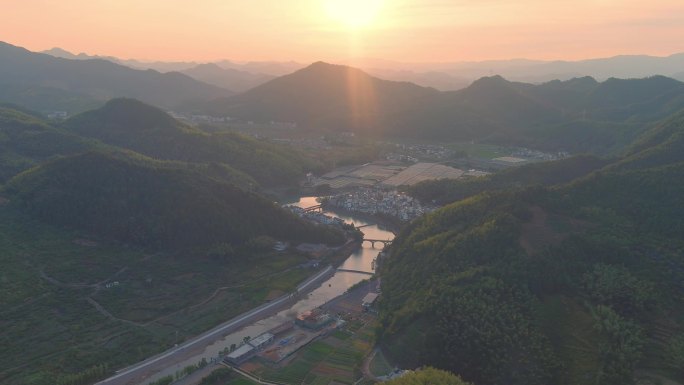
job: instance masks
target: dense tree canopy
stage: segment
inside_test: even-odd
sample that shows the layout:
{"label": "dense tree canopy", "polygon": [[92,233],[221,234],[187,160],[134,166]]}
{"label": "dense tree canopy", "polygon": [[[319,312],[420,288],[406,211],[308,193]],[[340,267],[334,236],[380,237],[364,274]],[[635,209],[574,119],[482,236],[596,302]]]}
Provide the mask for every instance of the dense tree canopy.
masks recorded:
{"label": "dense tree canopy", "polygon": [[[681,198],[684,194],[684,155],[678,144],[684,130],[684,119],[676,117],[641,140],[635,150],[601,168],[601,161],[574,159],[513,170],[479,181],[436,183],[442,198],[457,201],[408,225],[396,239],[380,269],[383,280],[380,339],[390,355],[405,367],[433,366],[454,372],[479,385],[599,383],[605,385],[634,383],[635,370],[663,372],[679,367],[680,342],[662,336],[674,336],[683,325],[684,298],[680,295],[684,273],[682,233],[684,226]],[[428,183],[413,190],[418,194],[431,194]],[[550,186],[524,187],[533,180]],[[521,175],[522,183],[515,186],[513,175]],[[671,352],[671,361],[661,359],[666,352]]]}
{"label": "dense tree canopy", "polygon": [[468,385],[468,383],[464,382],[457,376],[445,371],[429,367],[406,374],[399,378],[384,382],[381,384],[394,385]]}

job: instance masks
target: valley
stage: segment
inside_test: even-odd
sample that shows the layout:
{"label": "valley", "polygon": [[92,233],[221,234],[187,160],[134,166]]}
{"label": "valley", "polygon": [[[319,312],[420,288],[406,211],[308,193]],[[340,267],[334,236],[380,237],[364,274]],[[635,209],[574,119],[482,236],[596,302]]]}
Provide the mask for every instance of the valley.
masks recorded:
{"label": "valley", "polygon": [[[0,41],[0,383],[11,385],[435,385],[679,385],[684,377],[684,84],[677,69],[684,56],[623,56],[572,61],[524,60],[408,63],[356,57],[355,48],[380,38],[392,24],[372,25],[389,3],[329,1],[328,21],[308,30],[331,39],[335,25],[350,34],[350,60],[271,61],[189,60],[152,61],[88,54],[75,55],[58,48],[36,51]],[[154,12],[184,14],[183,27],[199,14],[209,23],[215,15],[169,4]],[[250,19],[228,1],[223,5],[246,19],[224,18],[225,28],[238,26]],[[178,24],[161,47],[183,45]],[[249,47],[254,35],[237,35]]]}

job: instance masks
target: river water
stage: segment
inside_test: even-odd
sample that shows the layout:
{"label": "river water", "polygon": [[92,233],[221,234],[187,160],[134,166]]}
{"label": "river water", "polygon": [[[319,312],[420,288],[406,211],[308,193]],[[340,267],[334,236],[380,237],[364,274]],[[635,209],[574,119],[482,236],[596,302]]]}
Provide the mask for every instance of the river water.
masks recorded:
{"label": "river water", "polygon": [[[159,372],[145,380],[141,385],[147,384],[168,375],[173,375],[187,366],[198,363],[203,357],[209,362],[212,357],[217,357],[219,352],[229,347],[233,344],[239,345],[247,336],[253,338],[287,321],[292,320],[300,313],[316,308],[342,294],[350,287],[369,276],[362,274],[338,271],[330,278],[306,296],[287,309],[272,316],[249,325],[234,333],[228,335],[205,348],[203,352],[183,362]],[[373,248],[369,242],[364,242],[361,248],[350,255],[339,267],[343,269],[371,272],[373,271],[373,262],[377,255],[381,251],[381,247]],[[351,214],[325,210],[325,214],[341,218],[348,223],[352,223],[356,226],[366,226],[360,229],[366,238],[388,240],[394,239],[394,234],[387,230],[380,228],[374,223]],[[305,208],[317,205],[316,197],[302,197],[297,200],[285,203]]]}

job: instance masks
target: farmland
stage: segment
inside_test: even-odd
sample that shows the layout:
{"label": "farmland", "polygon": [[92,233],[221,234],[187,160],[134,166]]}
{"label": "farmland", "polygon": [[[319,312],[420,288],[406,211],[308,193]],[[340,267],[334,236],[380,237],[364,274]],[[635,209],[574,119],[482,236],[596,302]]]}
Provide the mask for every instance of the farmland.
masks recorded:
{"label": "farmland", "polygon": [[364,315],[355,320],[348,323],[344,329],[336,331],[325,337],[311,342],[292,357],[278,365],[269,364],[254,360],[242,366],[242,369],[246,370],[262,380],[286,384],[327,385],[333,381],[343,384],[351,384],[362,377],[361,366],[364,358],[372,349],[374,342],[374,316]]}

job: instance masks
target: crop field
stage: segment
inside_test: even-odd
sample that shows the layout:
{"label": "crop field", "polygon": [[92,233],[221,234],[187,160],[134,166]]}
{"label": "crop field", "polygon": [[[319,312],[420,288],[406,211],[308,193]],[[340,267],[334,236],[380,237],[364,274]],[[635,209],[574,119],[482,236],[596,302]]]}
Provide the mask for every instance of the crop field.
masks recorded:
{"label": "crop field", "polygon": [[361,368],[363,359],[370,351],[373,345],[373,334],[372,323],[353,325],[354,333],[348,329],[334,332],[329,336],[311,343],[302,349],[288,362],[287,361],[281,366],[261,364],[253,366],[253,374],[265,380],[287,384],[327,385],[333,381],[344,384],[351,384],[362,377]]}

